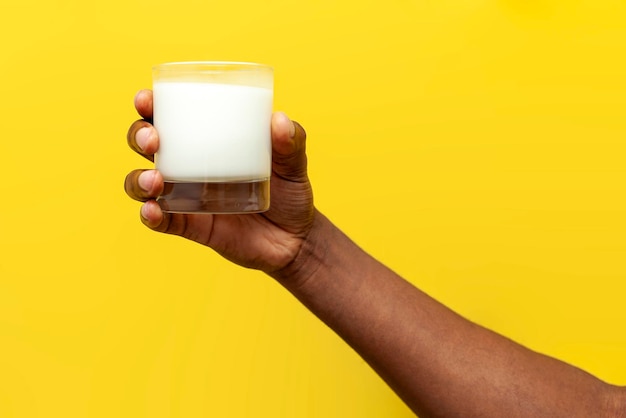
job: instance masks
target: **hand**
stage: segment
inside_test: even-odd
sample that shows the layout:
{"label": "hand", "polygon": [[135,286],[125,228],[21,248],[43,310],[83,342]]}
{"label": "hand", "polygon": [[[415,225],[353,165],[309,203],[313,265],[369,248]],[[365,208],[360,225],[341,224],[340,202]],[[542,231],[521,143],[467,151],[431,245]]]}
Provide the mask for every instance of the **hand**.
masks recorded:
{"label": "hand", "polygon": [[[306,132],[297,122],[292,122],[284,113],[274,113],[271,122],[271,130],[273,154],[272,169],[270,184],[271,208],[266,213],[239,215],[182,214],[163,213],[155,200],[163,190],[165,180],[157,170],[136,169],[127,175],[125,181],[125,191],[133,199],[144,202],[140,212],[142,222],[152,230],[181,236],[212,248],[226,258],[242,266],[261,270],[269,274],[284,268],[296,258],[311,229],[315,215],[311,186],[307,176],[307,162],[305,150]],[[158,134],[151,123],[153,98],[151,90],[142,90],[135,96],[135,106],[142,119],[132,123],[127,135],[128,144],[134,150],[152,162],[159,146]]]}

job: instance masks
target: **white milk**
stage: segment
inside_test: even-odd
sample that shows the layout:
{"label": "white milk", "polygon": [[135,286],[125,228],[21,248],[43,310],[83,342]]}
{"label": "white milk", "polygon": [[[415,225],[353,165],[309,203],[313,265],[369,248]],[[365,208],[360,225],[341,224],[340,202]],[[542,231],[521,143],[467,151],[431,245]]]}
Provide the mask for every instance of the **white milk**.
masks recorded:
{"label": "white milk", "polygon": [[154,98],[154,124],[160,139],[159,151],[155,157],[156,166],[166,181],[199,182],[232,182],[268,179],[271,172],[271,146],[270,129],[273,94],[272,89],[240,85],[187,81],[158,81],[153,84]]}

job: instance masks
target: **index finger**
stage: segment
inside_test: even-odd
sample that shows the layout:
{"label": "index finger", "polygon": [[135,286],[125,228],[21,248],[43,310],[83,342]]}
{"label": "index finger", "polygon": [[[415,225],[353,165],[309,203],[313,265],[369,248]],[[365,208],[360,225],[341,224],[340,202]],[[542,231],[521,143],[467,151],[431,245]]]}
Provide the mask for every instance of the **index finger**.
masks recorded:
{"label": "index finger", "polygon": [[147,89],[143,89],[138,92],[135,97],[134,101],[135,107],[140,115],[145,119],[151,120],[153,116],[153,94],[152,90]]}

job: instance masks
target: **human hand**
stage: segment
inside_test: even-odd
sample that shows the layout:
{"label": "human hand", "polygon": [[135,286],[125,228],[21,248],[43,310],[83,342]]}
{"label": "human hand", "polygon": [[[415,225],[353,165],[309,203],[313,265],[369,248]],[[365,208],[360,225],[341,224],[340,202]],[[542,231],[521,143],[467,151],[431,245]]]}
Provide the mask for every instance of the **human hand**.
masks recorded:
{"label": "human hand", "polygon": [[[295,259],[312,227],[315,214],[312,191],[307,174],[307,160],[305,150],[306,133],[298,123],[291,121],[284,113],[274,113],[271,122],[272,150],[272,173],[270,181],[271,208],[267,212],[256,214],[234,215],[188,214],[163,213],[155,199],[163,192],[164,180],[160,173],[153,169],[137,169],[130,172],[125,178],[125,191],[133,199],[144,202],[140,212],[142,223],[156,231],[181,236],[212,248],[226,258],[242,266],[261,270],[269,274],[281,270]],[[158,134],[152,124],[153,95],[151,90],[142,90],[135,96],[135,107],[142,118],[131,125],[127,135],[129,147],[152,162],[159,146]]]}

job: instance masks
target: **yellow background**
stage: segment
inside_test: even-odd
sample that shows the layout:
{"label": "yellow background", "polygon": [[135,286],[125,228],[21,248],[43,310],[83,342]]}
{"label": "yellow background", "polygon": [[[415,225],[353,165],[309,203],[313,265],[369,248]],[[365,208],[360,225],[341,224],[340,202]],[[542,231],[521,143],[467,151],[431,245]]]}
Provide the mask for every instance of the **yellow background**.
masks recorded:
{"label": "yellow background", "polygon": [[275,106],[301,122],[309,133],[310,169],[318,207],[372,254],[457,311],[532,348],[573,363],[612,383],[626,385],[626,309],[626,3],[618,0],[524,0],[250,1],[154,1],[0,0],[0,133],[0,238],[0,417],[406,417],[412,414],[349,348],[270,279],[222,260],[209,249],[143,228],[138,219],[139,204],[126,198],[121,185],[128,170],[150,165],[125,147],[125,130],[136,117],[131,101],[137,90],[151,85],[151,65],[180,60],[230,60],[263,62],[276,67]]}

